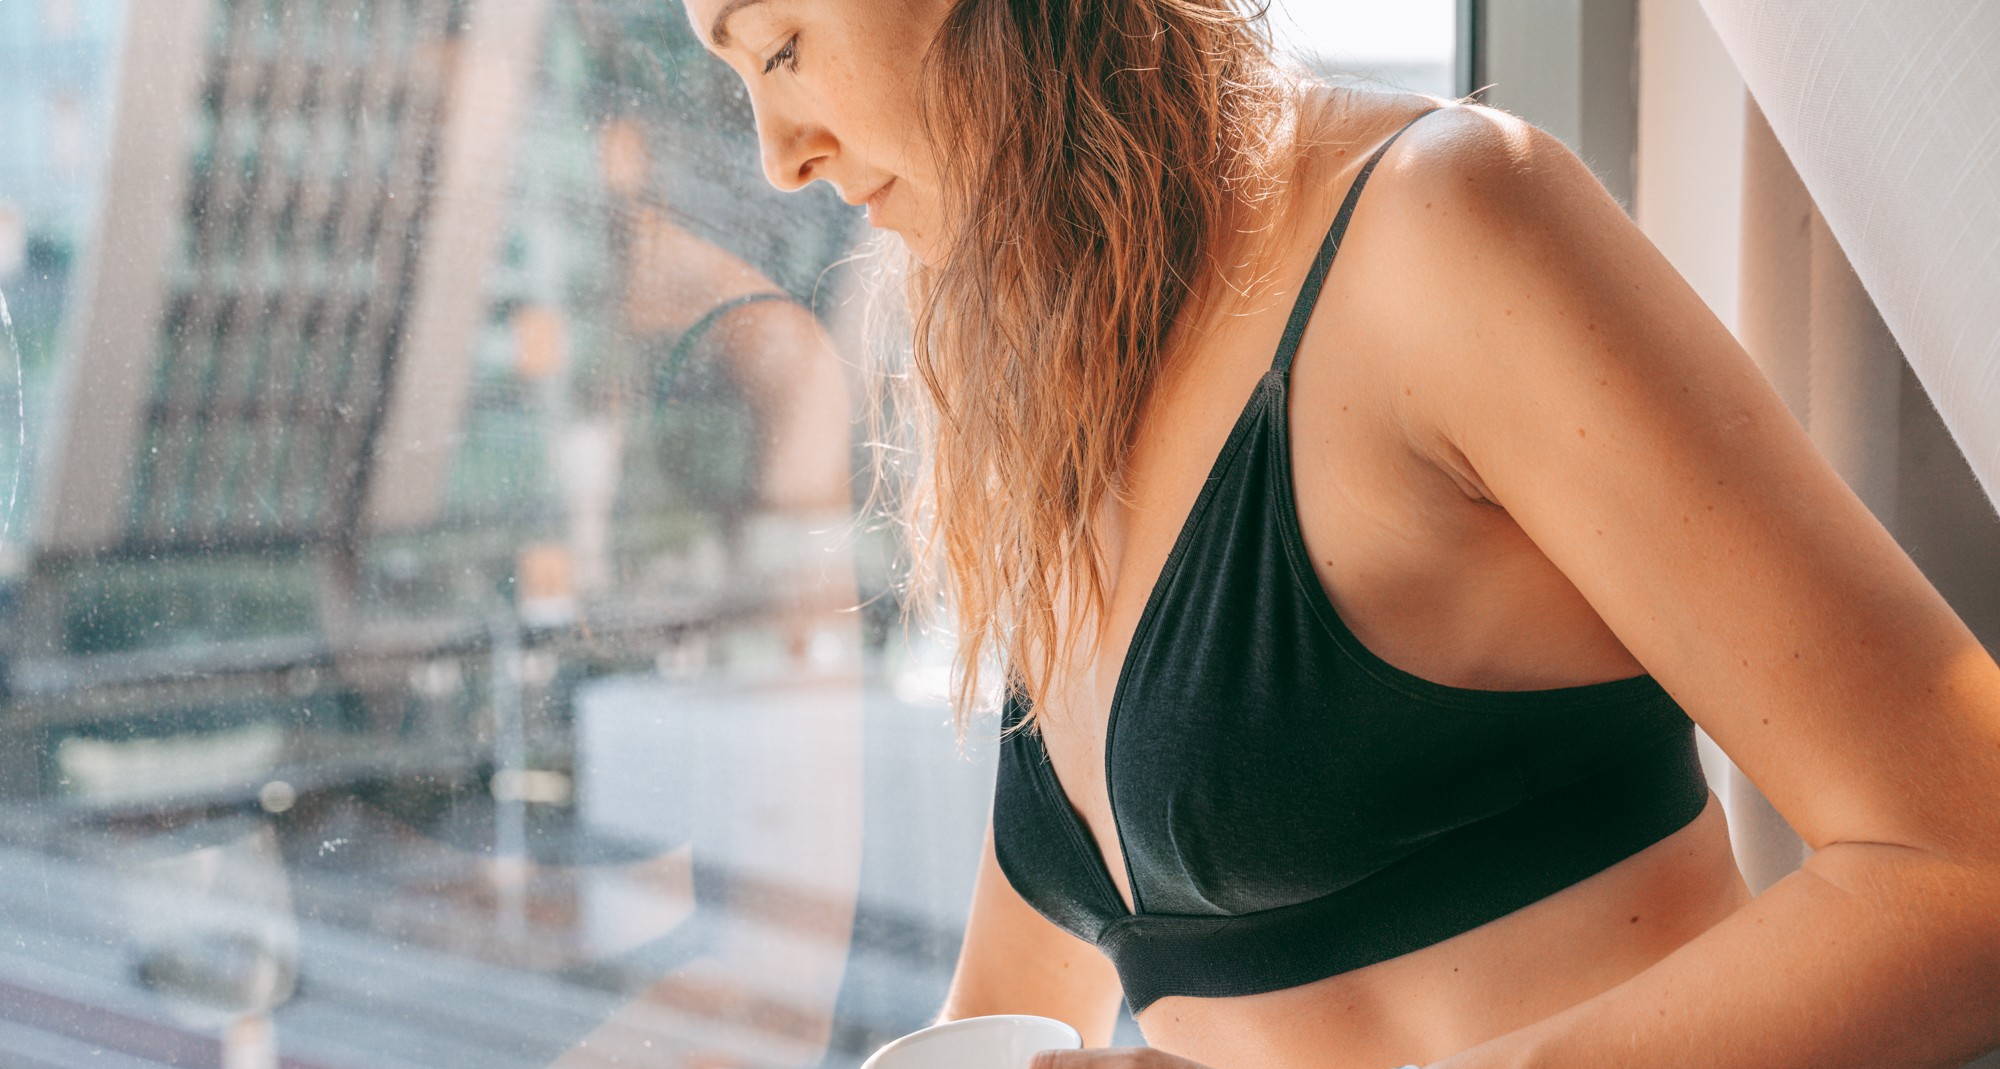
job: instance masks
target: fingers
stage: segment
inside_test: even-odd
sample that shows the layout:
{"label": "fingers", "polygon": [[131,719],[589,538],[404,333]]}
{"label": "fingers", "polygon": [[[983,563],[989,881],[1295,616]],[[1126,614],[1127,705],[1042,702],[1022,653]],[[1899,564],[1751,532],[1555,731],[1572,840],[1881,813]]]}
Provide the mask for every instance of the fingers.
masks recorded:
{"label": "fingers", "polygon": [[[1153,1048],[1140,1047],[1136,1048],[1097,1048],[1081,1050],[1046,1050],[1035,1053],[1027,1069],[1147,1069],[1170,1064]],[[1176,1060],[1173,1065],[1193,1065]]]}

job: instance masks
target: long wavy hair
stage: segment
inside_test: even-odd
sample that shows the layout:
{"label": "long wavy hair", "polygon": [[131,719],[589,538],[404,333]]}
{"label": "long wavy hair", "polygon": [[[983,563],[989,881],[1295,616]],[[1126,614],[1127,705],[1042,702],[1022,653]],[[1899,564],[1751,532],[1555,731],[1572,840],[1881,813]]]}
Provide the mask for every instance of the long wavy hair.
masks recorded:
{"label": "long wavy hair", "polygon": [[[992,708],[982,663],[996,654],[1007,680],[1031,705],[1021,727],[1033,722],[1055,675],[1086,631],[1094,654],[1108,597],[1102,549],[1092,519],[1104,493],[1131,504],[1125,469],[1141,412],[1167,359],[1175,323],[1213,292],[1224,231],[1283,183],[1285,132],[1295,124],[1299,72],[1276,59],[1266,18],[1269,0],[955,0],[923,60],[924,131],[944,170],[942,251],[929,265],[898,261],[908,367],[869,385],[874,494],[890,485],[885,467],[904,467],[899,515],[910,566],[901,577],[903,624],[956,633],[950,701],[960,746],[972,711]],[[1059,636],[1056,605],[1075,606],[1076,627]]]}

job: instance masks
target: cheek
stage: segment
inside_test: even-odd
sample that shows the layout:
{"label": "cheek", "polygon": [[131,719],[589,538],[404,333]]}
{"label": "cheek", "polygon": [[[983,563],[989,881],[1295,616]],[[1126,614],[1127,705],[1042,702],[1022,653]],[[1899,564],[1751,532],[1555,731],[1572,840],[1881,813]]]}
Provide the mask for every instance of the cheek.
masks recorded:
{"label": "cheek", "polygon": [[876,86],[874,91],[844,107],[856,128],[864,131],[866,159],[872,167],[897,175],[917,188],[930,189],[935,185],[935,166],[925,140],[921,112],[913,95],[901,86]]}
{"label": "cheek", "polygon": [[819,104],[820,113],[848,153],[864,163],[871,174],[879,172],[909,177],[911,164],[915,161],[915,115],[909,111],[900,97],[879,85],[856,80],[839,89],[829,91]]}
{"label": "cheek", "polygon": [[922,91],[917,60],[926,44],[909,37],[905,27],[898,26],[851,52],[854,62],[835,74],[836,86],[824,106],[840,113],[859,138],[864,138],[872,151],[870,162],[905,175],[917,154],[913,151],[922,137],[918,95]]}

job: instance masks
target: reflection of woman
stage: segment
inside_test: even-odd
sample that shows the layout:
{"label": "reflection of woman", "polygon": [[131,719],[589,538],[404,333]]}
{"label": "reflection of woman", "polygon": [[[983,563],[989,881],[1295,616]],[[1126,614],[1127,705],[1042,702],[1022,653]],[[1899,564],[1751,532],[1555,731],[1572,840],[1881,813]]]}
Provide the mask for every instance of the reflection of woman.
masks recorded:
{"label": "reflection of woman", "polygon": [[[663,1009],[693,1013],[718,1035],[740,1027],[763,1035],[766,1051],[718,1050],[709,1064],[763,1064],[781,1047],[806,1060],[816,1058],[831,1036],[833,1002],[845,965],[858,887],[861,821],[861,645],[856,578],[843,536],[851,519],[848,386],[838,354],[813,313],[745,261],[684,229],[643,197],[645,161],[635,122],[607,123],[605,169],[627,237],[623,323],[650,359],[611,406],[631,433],[643,431],[670,477],[700,483],[702,466],[719,464],[693,502],[722,520],[730,554],[726,586],[768,609],[747,629],[776,633],[782,657],[765,678],[745,687],[739,666],[712,697],[678,698],[673,704],[700,719],[699,784],[726,797],[698,799],[712,815],[691,846],[648,862],[653,885],[700,912],[704,951],[667,973],[568,1052],[558,1066],[687,1064],[689,1032],[660,1031]],[[630,959],[636,963],[679,952],[680,933],[668,933]],[[721,428],[724,394],[741,400],[742,435]],[[742,453],[751,470],[737,472],[723,453]]]}
{"label": "reflection of woman", "polygon": [[[1153,1049],[1131,1057],[1064,1053],[1042,1065],[1354,1066],[1952,1064],[2000,1041],[1989,1006],[2000,882],[1991,834],[2000,810],[2000,669],[1813,448],[1740,347],[1562,143],[1505,111],[1280,78],[1258,23],[1228,0],[1098,0],[1089,4],[688,0],[692,23],[749,89],[768,177],[786,190],[823,178],[908,246],[920,431],[934,547],[958,615],[961,717],[970,710],[989,643],[1006,667],[1005,735],[987,845],[945,1017],[1009,1011],[1060,1015],[1103,1044],[1124,994]],[[1694,755],[1697,720],[1817,850],[1802,869],[1752,900]]]}
{"label": "reflection of woman", "polygon": [[[812,312],[740,258],[690,232],[656,209],[640,206],[633,213],[626,317],[633,331],[659,338],[639,376],[653,420],[672,419],[657,447],[670,453],[660,459],[675,471],[731,461],[708,455],[727,451],[701,436],[705,423],[733,406],[723,398],[741,399],[754,470],[738,474],[732,468],[708,479],[731,496],[709,502],[729,529],[731,546],[751,556],[737,563],[754,571],[841,556],[817,551],[836,539],[851,517],[848,384],[837,350]],[[856,599],[837,577],[828,599],[815,603],[823,611],[852,606]],[[783,589],[792,601],[811,599],[814,590],[794,585]],[[784,578],[765,573],[755,577],[772,583]],[[788,638],[795,645],[806,637],[796,632]]]}

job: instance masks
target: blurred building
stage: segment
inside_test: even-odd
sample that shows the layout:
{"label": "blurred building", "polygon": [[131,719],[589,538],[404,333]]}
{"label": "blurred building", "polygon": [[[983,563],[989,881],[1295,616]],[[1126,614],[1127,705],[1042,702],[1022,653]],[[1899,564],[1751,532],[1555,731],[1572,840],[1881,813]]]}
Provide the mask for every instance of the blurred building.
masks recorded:
{"label": "blurred building", "polygon": [[184,795],[206,766],[215,784],[255,790],[241,773],[282,744],[305,772],[363,760],[386,730],[420,750],[455,733],[448,718],[410,717],[407,674],[437,633],[370,634],[399,657],[368,659],[358,601],[366,534],[382,525],[423,523],[436,513],[454,434],[438,413],[456,414],[480,311],[479,267],[490,260],[519,97],[533,60],[541,4],[352,0],[275,6],[238,0],[154,0],[131,7],[118,60],[102,67],[117,93],[99,200],[51,393],[6,654],[11,686],[33,715],[14,718],[7,791],[89,793],[93,783],[138,802],[144,784],[118,772],[120,743],[143,765],[147,740],[202,732],[243,760],[185,761],[160,790]]}
{"label": "blurred building", "polygon": [[[690,404],[663,421],[644,372],[662,338],[628,314],[630,262],[618,253],[631,204],[606,188],[603,131],[644,92],[668,103],[656,122],[703,116],[677,95],[698,83],[678,9],[654,3],[555,5],[538,0],[148,0],[91,7],[93,22],[70,23],[67,4],[0,4],[0,62],[28,101],[88,77],[79,95],[99,137],[77,152],[96,178],[63,172],[39,146],[69,138],[30,127],[4,189],[75,252],[75,271],[26,301],[51,329],[29,343],[54,380],[34,422],[34,507],[14,519],[16,573],[0,592],[0,845],[91,864],[35,863],[77,889],[105,883],[97,861],[152,852],[194,866],[212,828],[267,824],[292,910],[335,940],[366,934],[377,978],[443,950],[495,990],[572,967],[577,1011],[515,1042],[524,1064],[608,1012],[599,999],[651,979],[702,944],[678,890],[691,879],[712,895],[722,864],[712,843],[687,867],[695,800],[720,824],[721,767],[695,798],[688,747],[730,721],[728,699],[580,701],[591,677],[700,674],[711,634],[756,610],[705,517],[737,507],[756,434],[710,369],[690,368]],[[94,1022],[74,1037],[171,1061],[149,1036],[120,1031],[110,1006],[157,1013],[130,982],[168,996],[185,962],[148,957],[133,977],[99,954],[78,994]],[[654,129],[654,181],[683,190],[648,202],[721,236],[757,200],[710,190],[719,156]],[[568,540],[582,482],[621,495],[607,550],[623,554],[616,583],[604,561],[585,605]],[[9,920],[19,931],[118,935],[116,904],[52,897]],[[340,1031],[330,1014],[382,1019],[383,997],[342,992],[319,956],[320,999],[291,1016],[310,1045]],[[823,220],[808,240],[754,238],[790,285],[815,280],[841,231]],[[618,403],[651,460],[588,446]],[[493,1023],[439,1019],[425,1041],[453,1051],[493,1034]],[[382,1064],[386,1038],[345,1064]],[[440,990],[437,1007],[461,1014],[465,997]],[[94,54],[65,60],[86,29]],[[600,745],[616,726],[621,766]],[[577,760],[604,765],[579,782]]]}
{"label": "blurred building", "polygon": [[31,470],[41,439],[12,424],[39,425],[55,359],[58,326],[66,317],[76,264],[94,222],[111,111],[110,82],[125,11],[123,0],[49,0],[41,3],[0,5],[0,131],[5,131],[6,151],[0,154],[0,300],[5,302],[12,329],[0,331],[0,414],[0,470],[10,474],[0,488],[0,580],[19,568],[23,518],[36,490]]}
{"label": "blurred building", "polygon": [[[43,0],[34,4],[10,4],[0,8],[0,129],[7,131],[7,151],[0,155],[0,288],[26,282],[28,246],[37,241],[68,247],[86,230],[95,207],[95,193],[102,154],[98,144],[110,119],[110,96],[104,85],[115,69],[106,59],[118,44],[125,6],[117,0]],[[27,302],[15,300],[15,316],[20,317]]]}

